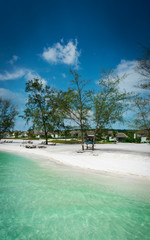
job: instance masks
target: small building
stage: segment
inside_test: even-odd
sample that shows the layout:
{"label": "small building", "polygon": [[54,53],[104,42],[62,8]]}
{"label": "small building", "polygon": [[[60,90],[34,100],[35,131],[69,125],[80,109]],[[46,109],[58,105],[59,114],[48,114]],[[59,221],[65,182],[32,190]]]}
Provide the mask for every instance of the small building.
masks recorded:
{"label": "small building", "polygon": [[111,136],[109,136],[109,141],[111,141],[114,142],[112,141],[122,142],[124,139],[129,138],[126,134],[121,132],[117,132],[115,137],[114,137],[112,132]]}
{"label": "small building", "polygon": [[87,136],[94,136],[95,132],[92,130],[88,130],[87,132]]}
{"label": "small building", "polygon": [[54,134],[55,133],[50,133],[51,137],[54,138],[61,138],[61,136],[60,135],[56,133]]}
{"label": "small building", "polygon": [[118,142],[122,142],[124,140],[122,139],[129,138],[125,133],[118,132],[116,135],[116,139]]}
{"label": "small building", "polygon": [[79,130],[72,130],[71,132],[70,130],[70,135],[73,137],[81,137],[81,131]]}
{"label": "small building", "polygon": [[4,138],[10,138],[11,134],[9,132],[5,132],[3,135]]}
{"label": "small building", "polygon": [[22,131],[20,135],[17,136],[20,137],[28,137],[28,131],[23,131],[23,133]]}
{"label": "small building", "polygon": [[141,142],[148,142],[148,138],[147,140],[148,136],[148,131],[146,130],[141,130],[135,133],[134,134],[134,139],[139,138],[141,138]]}

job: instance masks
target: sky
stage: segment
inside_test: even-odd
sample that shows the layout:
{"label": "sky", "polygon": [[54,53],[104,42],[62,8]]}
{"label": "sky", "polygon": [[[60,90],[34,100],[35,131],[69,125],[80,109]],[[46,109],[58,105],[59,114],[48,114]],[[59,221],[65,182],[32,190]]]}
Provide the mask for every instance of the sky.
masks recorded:
{"label": "sky", "polygon": [[[122,82],[120,87],[129,91],[142,91],[135,87],[140,77],[134,70],[136,66],[138,57],[142,54],[142,46],[149,46],[150,42],[150,16],[149,12],[150,8],[150,1],[146,0],[128,0],[124,1],[116,0],[75,0],[35,0],[6,0],[4,1],[0,0],[0,96],[3,98],[9,98],[17,105],[20,112],[24,110],[25,100],[27,97],[25,93],[25,83],[29,80],[35,77],[39,77],[47,84],[58,89],[67,90],[71,76],[68,69],[75,69],[85,79],[90,80],[89,88],[95,87],[100,75],[100,68],[108,69],[113,68],[120,76],[126,72],[127,78]],[[15,129],[24,130],[28,128],[25,123],[21,118],[17,118]],[[123,128],[128,127],[125,124]]]}

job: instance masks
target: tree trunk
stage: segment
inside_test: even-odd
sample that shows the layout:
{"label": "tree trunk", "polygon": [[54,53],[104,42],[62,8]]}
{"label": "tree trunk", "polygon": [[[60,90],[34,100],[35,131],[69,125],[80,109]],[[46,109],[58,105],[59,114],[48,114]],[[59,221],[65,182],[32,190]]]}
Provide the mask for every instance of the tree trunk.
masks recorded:
{"label": "tree trunk", "polygon": [[82,149],[84,152],[84,142],[82,140]]}
{"label": "tree trunk", "polygon": [[84,150],[84,139],[83,130],[81,128],[81,136],[82,146],[82,150]]}
{"label": "tree trunk", "polygon": [[150,143],[150,129],[148,129],[148,134],[147,138],[149,143]]}
{"label": "tree trunk", "polygon": [[97,128],[97,126],[94,132],[94,136],[92,146],[92,150],[94,150],[94,146],[96,138]]}
{"label": "tree trunk", "polygon": [[48,141],[47,132],[45,130],[45,133],[46,145],[48,145]]}
{"label": "tree trunk", "polygon": [[92,146],[92,150],[94,150],[94,147],[96,136],[94,132],[94,136]]}

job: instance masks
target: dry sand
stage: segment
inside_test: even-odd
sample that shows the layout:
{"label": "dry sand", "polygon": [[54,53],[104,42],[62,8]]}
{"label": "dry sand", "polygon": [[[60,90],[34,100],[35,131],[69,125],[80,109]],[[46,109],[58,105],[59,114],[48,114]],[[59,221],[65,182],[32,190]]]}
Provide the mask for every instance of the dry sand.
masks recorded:
{"label": "dry sand", "polygon": [[[37,156],[42,161],[43,158],[47,158],[50,161],[54,161],[58,162],[62,164],[78,167],[85,169],[95,170],[107,173],[122,175],[135,176],[141,177],[150,180],[150,144],[140,144],[128,143],[106,144],[95,144],[95,151],[87,150],[81,153],[81,145],[75,145],[57,144],[54,146],[49,145],[44,149],[34,148],[36,149],[28,149],[23,146],[23,140],[13,140],[13,143],[4,143],[0,144],[0,151],[2,151],[20,154],[24,156],[31,157]],[[40,140],[36,140],[32,143],[38,146],[41,142]]]}

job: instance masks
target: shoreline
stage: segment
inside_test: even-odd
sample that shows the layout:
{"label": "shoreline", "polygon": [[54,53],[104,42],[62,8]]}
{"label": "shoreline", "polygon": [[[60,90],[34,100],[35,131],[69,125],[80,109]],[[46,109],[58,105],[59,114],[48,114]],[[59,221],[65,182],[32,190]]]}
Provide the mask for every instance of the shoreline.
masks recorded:
{"label": "shoreline", "polygon": [[[27,157],[32,160],[35,159],[39,159],[35,161],[44,167],[49,167],[48,164],[53,162],[62,166],[70,167],[72,169],[78,169],[81,171],[94,173],[109,176],[123,178],[125,177],[135,179],[141,180],[150,181],[150,145],[146,144],[123,143],[111,144],[96,144],[96,147],[94,151],[90,150],[85,150],[82,154],[81,149],[81,145],[74,145],[58,144],[55,146],[48,145],[47,148],[42,149],[38,148],[28,149],[22,146],[22,140],[13,140],[13,143],[4,143],[0,144],[0,151],[11,153],[18,154],[22,156]],[[42,141],[36,140],[32,142],[35,145],[39,144]],[[43,162],[42,159],[47,160]]]}

